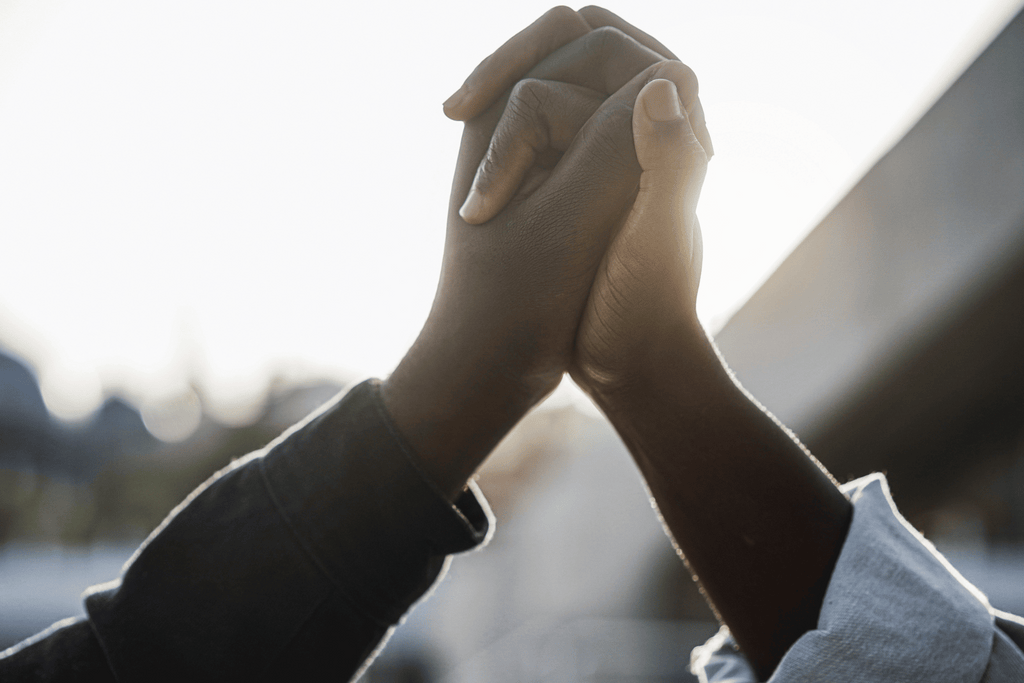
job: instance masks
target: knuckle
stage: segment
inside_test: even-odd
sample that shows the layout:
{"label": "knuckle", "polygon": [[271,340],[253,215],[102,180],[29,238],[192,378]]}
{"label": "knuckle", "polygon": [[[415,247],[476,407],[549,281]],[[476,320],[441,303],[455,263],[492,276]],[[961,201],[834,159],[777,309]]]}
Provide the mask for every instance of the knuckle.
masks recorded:
{"label": "knuckle", "polygon": [[694,70],[678,60],[666,60],[654,65],[649,75],[648,81],[662,78],[673,81],[677,87],[678,91],[686,104],[692,104],[698,93],[698,80]]}
{"label": "knuckle", "polygon": [[559,5],[548,10],[543,16],[543,21],[548,24],[558,27],[559,26],[574,25],[579,22],[579,17],[576,11],[565,5]]}
{"label": "knuckle", "polygon": [[514,106],[519,110],[532,116],[542,110],[549,96],[549,88],[544,81],[532,78],[526,78],[517,82],[513,88],[509,100],[509,106]]}
{"label": "knuckle", "polygon": [[538,41],[534,49],[539,49],[542,54],[537,54],[538,60],[555,49],[586,34],[589,30],[589,25],[585,19],[575,11],[566,6],[556,6],[545,13],[537,23],[539,30]]}
{"label": "knuckle", "polygon": [[603,26],[593,30],[589,35],[595,45],[596,49],[602,53],[612,56],[618,51],[621,50],[621,46],[632,39],[620,30],[612,26]]}
{"label": "knuckle", "polygon": [[592,118],[592,122],[594,127],[603,131],[614,130],[623,128],[631,134],[631,126],[633,109],[632,103],[623,102],[611,103],[607,104],[598,110]]}
{"label": "knuckle", "polygon": [[506,146],[515,142],[511,138],[518,136],[535,149],[546,147],[548,143],[546,112],[552,95],[550,86],[547,82],[536,79],[523,79],[514,86],[506,108],[506,112],[499,130]]}

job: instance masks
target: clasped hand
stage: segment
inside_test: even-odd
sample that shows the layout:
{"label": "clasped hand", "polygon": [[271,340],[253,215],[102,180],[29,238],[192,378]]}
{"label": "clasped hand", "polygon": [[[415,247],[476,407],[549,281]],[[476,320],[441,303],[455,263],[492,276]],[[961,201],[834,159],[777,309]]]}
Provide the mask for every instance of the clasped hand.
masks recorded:
{"label": "clasped hand", "polygon": [[[587,392],[612,392],[628,385],[631,369],[653,339],[698,329],[694,310],[702,247],[694,210],[711,148],[693,72],[657,41],[606,10],[590,7],[577,11],[555,7],[484,60],[444,106],[448,117],[466,122],[453,184],[441,276],[433,306],[419,339],[387,383],[387,405],[417,450],[441,447],[467,450],[489,449],[530,408],[556,387],[567,370]],[[439,423],[449,426],[444,443],[430,443]],[[431,396],[432,407],[422,407],[422,396]],[[456,429],[456,421],[474,425]]]}
{"label": "clasped hand", "polygon": [[[467,121],[453,191],[452,210],[462,199],[458,215],[450,214],[444,273],[436,305],[440,315],[453,300],[496,312],[492,325],[475,325],[480,332],[500,335],[482,342],[491,348],[505,339],[517,342],[502,362],[511,361],[548,391],[568,368],[587,389],[621,382],[639,336],[666,317],[691,314],[700,268],[700,238],[693,215],[710,148],[694,74],[658,42],[604,9],[589,7],[577,12],[562,7],[552,10],[485,60],[447,104],[449,116]],[[525,348],[511,331],[529,327],[537,344]]]}
{"label": "clasped hand", "polygon": [[695,210],[711,147],[693,73],[657,41],[606,10],[590,7],[577,11],[554,8],[483,61],[445,106],[448,116],[466,122],[452,192],[441,277],[432,310],[418,340],[383,387],[384,403],[427,474],[453,502],[470,476],[506,432],[569,372],[609,418],[640,470],[665,525],[709,599],[762,680],[768,678],[792,643],[814,625],[852,513],[849,501],[798,441],[736,384],[696,318],[695,301],[701,270],[701,238]]}

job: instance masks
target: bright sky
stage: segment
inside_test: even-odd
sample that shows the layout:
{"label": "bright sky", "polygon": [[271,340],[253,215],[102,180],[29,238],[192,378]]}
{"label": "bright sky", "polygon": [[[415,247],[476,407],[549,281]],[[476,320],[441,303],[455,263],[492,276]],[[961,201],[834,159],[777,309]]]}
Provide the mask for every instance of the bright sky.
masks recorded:
{"label": "bright sky", "polygon": [[[445,119],[440,105],[482,57],[549,7],[539,2],[382,2],[211,0],[150,1],[0,0],[0,343],[36,365],[48,405],[63,418],[82,417],[113,391],[143,402],[178,392],[195,376],[220,410],[260,391],[274,372],[384,375],[397,363],[427,315],[440,264],[447,199],[461,125]],[[813,0],[675,2],[633,0],[606,5],[661,39],[695,69],[717,154],[708,172],[699,212],[705,236],[705,264],[698,310],[713,330],[744,300],[855,180],[892,144],[1013,15],[1020,0],[860,0],[854,4]]]}

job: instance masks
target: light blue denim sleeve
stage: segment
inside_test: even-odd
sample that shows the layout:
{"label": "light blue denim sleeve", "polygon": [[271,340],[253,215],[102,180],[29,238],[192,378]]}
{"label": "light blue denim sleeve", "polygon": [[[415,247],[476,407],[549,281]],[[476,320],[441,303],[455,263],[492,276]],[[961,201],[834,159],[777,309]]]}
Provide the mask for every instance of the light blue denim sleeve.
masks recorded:
{"label": "light blue denim sleeve", "polygon": [[[888,681],[964,681],[990,683],[1024,680],[1019,676],[1024,669],[1024,621],[992,610],[985,596],[959,574],[938,551],[903,519],[894,506],[884,476],[875,474],[851,482],[843,488],[854,504],[853,519],[824,600],[817,628],[804,634],[786,654],[769,681],[779,683],[835,681],[845,683]],[[690,667],[702,683],[753,683],[756,679],[725,629],[693,653]]]}

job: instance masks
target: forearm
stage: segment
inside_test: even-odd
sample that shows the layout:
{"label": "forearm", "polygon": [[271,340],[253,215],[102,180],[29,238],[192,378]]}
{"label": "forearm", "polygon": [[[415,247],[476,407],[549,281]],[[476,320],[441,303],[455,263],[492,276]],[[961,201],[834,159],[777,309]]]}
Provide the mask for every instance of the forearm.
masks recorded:
{"label": "forearm", "polygon": [[[459,495],[469,479],[498,443],[528,410],[556,386],[561,374],[557,372],[542,377],[517,374],[515,363],[510,360],[503,363],[498,359],[511,356],[490,344],[476,344],[468,349],[424,333],[382,387],[382,397],[395,426],[412,448],[416,459],[426,475],[452,501]],[[427,331],[438,326],[428,323]]]}
{"label": "forearm", "polygon": [[766,679],[791,644],[805,631],[814,627],[831,571],[841,549],[852,508],[831,478],[783,426],[761,409],[733,380],[695,319],[678,323],[651,338],[647,352],[636,361],[628,383],[611,390],[598,388],[590,393],[615,426],[639,466],[667,526],[708,597],[760,675]]}

